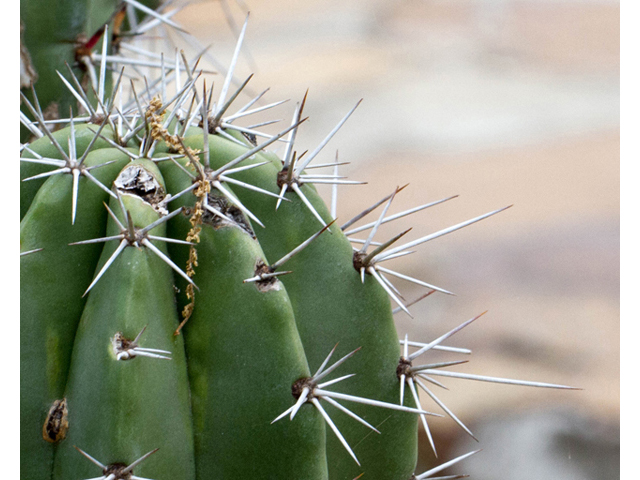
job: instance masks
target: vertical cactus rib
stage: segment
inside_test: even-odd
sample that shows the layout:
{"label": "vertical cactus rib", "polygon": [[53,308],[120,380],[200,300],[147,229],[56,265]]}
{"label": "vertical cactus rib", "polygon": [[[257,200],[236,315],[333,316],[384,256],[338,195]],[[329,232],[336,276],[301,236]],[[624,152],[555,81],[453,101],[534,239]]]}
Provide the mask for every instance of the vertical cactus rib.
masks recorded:
{"label": "vertical cactus rib", "polygon": [[[117,478],[134,470],[141,477],[157,479],[165,477],[195,479],[192,420],[189,398],[186,358],[182,338],[172,336],[178,320],[173,291],[174,281],[171,268],[140,238],[137,245],[128,242],[89,294],[75,338],[66,396],[73,417],[67,440],[58,447],[55,458],[53,479],[95,477],[92,467],[72,447],[76,445],[105,463],[104,476]],[[110,207],[115,212],[119,221],[109,218],[107,235],[112,236],[121,230],[121,226],[131,224],[136,233],[152,226],[149,232],[161,238],[165,237],[166,222],[158,222],[161,213],[141,197],[121,190],[119,196],[127,215],[120,211],[120,201],[111,198]],[[105,244],[97,271],[113,256],[114,245],[110,242]],[[123,350],[114,347],[114,337],[121,339],[116,345],[128,344],[132,351],[124,362]],[[151,459],[138,466],[142,455],[157,448],[161,450]],[[145,330],[145,344],[153,347],[136,351],[140,333]],[[139,355],[171,351],[170,360],[164,355]],[[162,241],[154,248],[167,251]],[[134,338],[130,344],[126,338]]]}
{"label": "vertical cactus rib", "polygon": [[[199,478],[244,478],[269,479],[278,477],[327,480],[327,472],[323,427],[319,416],[310,411],[301,412],[302,418],[295,424],[269,428],[269,419],[290,400],[290,392],[286,385],[290,385],[298,378],[309,375],[305,354],[299,338],[291,306],[282,284],[276,278],[254,283],[242,283],[253,272],[259,262],[265,263],[263,254],[251,231],[234,221],[227,221],[228,216],[249,225],[237,208],[220,196],[223,218],[211,215],[204,215],[197,246],[198,258],[196,277],[200,287],[189,322],[183,329],[188,358],[196,444],[196,465]],[[161,167],[165,175],[169,192],[183,191],[191,181],[190,176],[164,161]],[[187,217],[177,216],[169,224],[171,236],[184,238],[191,227]],[[178,263],[185,263],[190,254],[185,246],[170,245],[171,253]],[[179,200],[181,207],[191,208],[196,200],[192,194],[183,194]]]}
{"label": "vertical cactus rib", "polygon": [[[63,398],[71,354],[69,347],[73,341],[84,303],[81,299],[82,292],[92,275],[100,253],[100,247],[90,246],[80,252],[66,245],[84,235],[95,236],[104,234],[106,214],[101,204],[108,197],[104,191],[85,178],[80,179],[78,189],[83,202],[78,205],[75,227],[71,225],[72,178],[58,175],[50,178],[42,185],[20,225],[21,249],[24,253],[38,251],[21,257],[20,293],[21,303],[20,321],[21,367],[20,395],[21,399],[21,451],[26,453],[21,454],[21,474],[24,479],[49,479],[54,447],[43,440],[41,432],[49,409],[54,402]],[[122,154],[106,153],[101,149],[90,153],[84,162],[89,166],[100,164],[107,158],[117,161],[97,170],[95,174],[98,181],[110,183],[127,160]]]}

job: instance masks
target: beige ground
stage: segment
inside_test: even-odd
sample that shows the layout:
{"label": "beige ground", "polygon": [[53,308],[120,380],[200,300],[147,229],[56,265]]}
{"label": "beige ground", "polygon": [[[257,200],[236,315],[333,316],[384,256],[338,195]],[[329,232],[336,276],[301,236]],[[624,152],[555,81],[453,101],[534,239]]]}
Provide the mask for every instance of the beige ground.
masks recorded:
{"label": "beige ground", "polygon": [[[414,308],[415,320],[398,313],[398,330],[416,339],[429,340],[486,309],[489,313],[450,343],[473,348],[472,364],[459,368],[469,372],[570,384],[584,388],[577,392],[555,392],[451,380],[442,400],[471,425],[495,411],[568,406],[572,411],[615,425],[619,422],[619,4],[614,1],[378,1],[246,1],[252,10],[247,43],[258,69],[253,91],[272,85],[269,101],[284,98],[299,99],[307,87],[311,88],[307,112],[312,117],[299,142],[311,149],[361,96],[366,100],[323,154],[329,162],[339,147],[340,158],[353,164],[344,170],[351,177],[368,181],[370,186],[340,189],[340,219],[347,219],[400,184],[411,183],[391,208],[394,212],[453,194],[461,197],[380,232],[377,238],[385,238],[412,225],[411,239],[505,205],[515,207],[482,223],[420,247],[414,258],[394,264],[402,271],[458,293],[457,297],[434,295]],[[227,62],[233,43],[219,5],[206,3],[187,10],[178,17],[205,43],[214,41],[214,51],[225,51],[220,60]],[[444,437],[459,433],[451,421],[433,422]],[[397,282],[408,300],[421,290]],[[244,17],[238,5],[228,0],[238,24]],[[281,118],[290,119],[293,104],[278,110]],[[239,77],[254,70],[242,59]]]}

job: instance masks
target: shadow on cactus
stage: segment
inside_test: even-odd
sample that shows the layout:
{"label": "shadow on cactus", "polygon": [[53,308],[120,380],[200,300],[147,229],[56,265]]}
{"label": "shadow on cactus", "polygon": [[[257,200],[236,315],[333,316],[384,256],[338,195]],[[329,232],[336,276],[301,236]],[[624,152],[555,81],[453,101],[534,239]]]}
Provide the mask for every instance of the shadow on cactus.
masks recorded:
{"label": "shadow on cactus", "polygon": [[[274,135],[262,131],[266,123],[242,126],[237,123],[283,102],[263,103],[264,91],[234,110],[250,78],[234,83],[234,71],[248,23],[240,30],[234,55],[217,95],[200,80],[204,73],[182,53],[169,53],[174,59],[135,46],[141,33],[169,28],[186,36],[172,18],[171,1],[152,10],[134,0],[126,0],[99,13],[83,3],[68,19],[74,43],[32,37],[36,0],[28,0],[23,11],[23,47],[33,85],[22,97],[21,123],[31,140],[21,145],[21,479],[100,479],[104,480],[183,479],[426,479],[437,473],[472,454],[466,454],[421,474],[416,473],[418,426],[421,422],[436,453],[427,418],[444,415],[427,411],[419,389],[471,436],[464,424],[426,385],[443,386],[435,376],[552,388],[570,387],[452,372],[448,368],[466,360],[414,365],[415,360],[432,349],[467,355],[471,351],[442,343],[477,317],[426,343],[399,339],[392,316],[396,312],[412,313],[390,277],[405,279],[426,289],[423,297],[449,291],[388,268],[386,262],[413,253],[413,248],[503,211],[496,210],[400,245],[404,232],[382,242],[374,239],[380,225],[455,198],[440,199],[394,215],[388,213],[398,189],[341,226],[336,221],[336,186],[363,183],[342,178],[339,159],[311,164],[358,106],[353,107],[312,152],[298,153],[295,142],[307,96],[295,107],[290,125]],[[156,75],[126,86],[125,76],[135,76],[137,67],[155,68]],[[43,64],[51,49],[64,49],[67,65]],[[324,204],[313,184],[334,185],[330,207]],[[355,225],[381,205],[377,219],[360,226]],[[266,148],[283,145],[282,159]],[[97,33],[84,42],[77,40],[91,28]],[[54,70],[57,82],[43,83]]]}

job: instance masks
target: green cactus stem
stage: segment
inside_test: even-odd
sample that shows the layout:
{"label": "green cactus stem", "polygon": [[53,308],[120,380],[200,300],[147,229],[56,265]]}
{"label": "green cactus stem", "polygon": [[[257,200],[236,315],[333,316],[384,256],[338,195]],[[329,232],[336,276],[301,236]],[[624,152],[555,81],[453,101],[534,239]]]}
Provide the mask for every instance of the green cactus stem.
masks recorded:
{"label": "green cactus stem", "polygon": [[[204,72],[181,53],[135,60],[126,56],[138,34],[159,26],[185,32],[172,18],[171,2],[65,0],[56,4],[58,15],[48,28],[42,0],[22,0],[24,74],[35,84],[22,97],[21,188],[21,409],[21,480],[210,480],[214,479],[423,480],[477,452],[464,455],[417,474],[418,428],[422,423],[434,453],[438,451],[428,423],[446,414],[472,437],[471,431],[429,388],[442,377],[550,388],[570,387],[449,371],[467,359],[433,363],[421,359],[433,349],[468,356],[468,349],[444,345],[447,339],[476,320],[478,316],[428,342],[400,339],[394,324],[393,313],[411,314],[412,303],[406,302],[391,280],[398,277],[425,288],[422,297],[452,292],[392,269],[386,262],[410,253],[418,246],[500,213],[501,208],[407,242],[402,231],[388,239],[375,238],[380,225],[455,198],[437,200],[391,215],[392,202],[403,186],[348,222],[337,224],[335,197],[327,207],[313,184],[351,185],[364,183],[340,177],[337,158],[313,164],[360,104],[346,111],[318,147],[299,156],[296,140],[307,95],[294,109],[290,124],[273,135],[263,129],[273,121],[246,127],[241,121],[285,102],[263,103],[264,92],[235,109],[251,78],[233,82],[247,23],[241,29],[234,54],[217,96],[199,78]],[[127,84],[125,75],[136,75],[131,63],[158,69],[147,80]],[[357,223],[382,205],[376,219],[358,227]],[[444,413],[428,412],[431,401]],[[57,104],[57,119],[46,111]],[[272,149],[284,144],[281,158]]]}

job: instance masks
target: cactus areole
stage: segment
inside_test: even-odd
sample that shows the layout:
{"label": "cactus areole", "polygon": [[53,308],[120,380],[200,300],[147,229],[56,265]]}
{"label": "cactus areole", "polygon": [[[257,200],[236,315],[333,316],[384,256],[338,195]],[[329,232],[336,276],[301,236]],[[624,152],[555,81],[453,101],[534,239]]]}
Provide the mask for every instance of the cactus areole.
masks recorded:
{"label": "cactus areole", "polygon": [[[21,142],[21,461],[21,480],[251,479],[350,480],[361,477],[382,480],[424,479],[475,452],[454,459],[423,473],[416,472],[418,427],[422,423],[434,453],[437,447],[428,425],[437,416],[448,416],[471,435],[469,430],[431,391],[439,376],[557,388],[561,386],[456,373],[447,368],[466,360],[419,364],[416,359],[432,349],[465,356],[471,351],[446,345],[446,339],[478,317],[423,343],[398,338],[392,314],[410,314],[409,307],[390,279],[400,278],[420,285],[426,296],[451,292],[391,269],[385,262],[411,253],[414,247],[500,212],[491,212],[402,244],[403,232],[389,239],[373,240],[379,225],[451,199],[435,200],[406,212],[390,214],[391,201],[402,187],[342,226],[335,222],[335,194],[329,207],[322,201],[313,184],[356,184],[340,176],[338,156],[327,161],[323,148],[356,109],[349,110],[317,148],[302,155],[295,144],[307,95],[295,107],[290,124],[276,133],[265,133],[264,124],[251,125],[251,115],[282,104],[265,102],[262,94],[241,102],[247,81],[233,79],[247,25],[245,20],[231,64],[214,99],[194,60],[179,52],[149,52],[136,46],[145,33],[184,32],[171,18],[182,2],[64,0],[56,3],[54,16],[47,1],[22,0]],[[128,82],[140,66],[152,72],[147,78]],[[420,404],[419,392],[440,412],[430,413]],[[371,223],[360,221],[380,206]]]}

